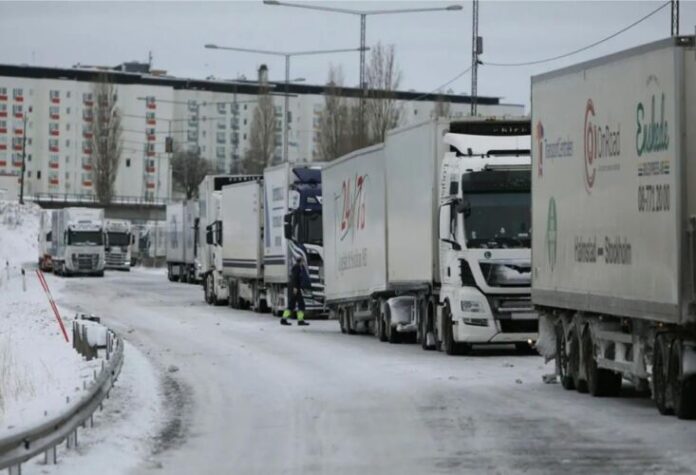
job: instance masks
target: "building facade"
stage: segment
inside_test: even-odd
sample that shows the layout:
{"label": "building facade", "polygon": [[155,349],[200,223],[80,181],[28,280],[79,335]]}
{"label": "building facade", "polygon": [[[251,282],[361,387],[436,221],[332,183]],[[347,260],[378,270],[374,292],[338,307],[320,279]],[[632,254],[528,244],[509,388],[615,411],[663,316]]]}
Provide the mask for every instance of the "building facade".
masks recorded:
{"label": "building facade", "polygon": [[[200,80],[171,77],[141,64],[125,64],[111,69],[84,67],[58,68],[0,65],[0,175],[20,175],[23,153],[26,162],[25,193],[30,196],[40,194],[87,196],[94,195],[93,163],[89,140],[93,133],[95,100],[94,85],[106,73],[116,89],[117,104],[122,116],[122,154],[115,185],[115,197],[130,200],[161,201],[172,196],[170,154],[165,145],[168,137],[172,137],[174,146],[196,149],[221,172],[238,171],[250,141],[252,119],[260,89],[257,81]],[[288,126],[288,160],[292,162],[309,162],[317,159],[317,136],[324,103],[324,86],[292,84],[288,86],[289,101]],[[403,124],[424,120],[432,115],[436,105],[434,96],[411,91],[397,93]],[[283,108],[285,87],[284,83],[268,83],[275,108],[275,162],[282,157]],[[498,97],[478,97],[477,102],[480,115],[523,115],[523,105],[500,104]],[[468,116],[471,97],[459,95],[444,95],[439,97],[448,103],[451,118]],[[346,94],[358,97],[360,90],[347,88]]]}

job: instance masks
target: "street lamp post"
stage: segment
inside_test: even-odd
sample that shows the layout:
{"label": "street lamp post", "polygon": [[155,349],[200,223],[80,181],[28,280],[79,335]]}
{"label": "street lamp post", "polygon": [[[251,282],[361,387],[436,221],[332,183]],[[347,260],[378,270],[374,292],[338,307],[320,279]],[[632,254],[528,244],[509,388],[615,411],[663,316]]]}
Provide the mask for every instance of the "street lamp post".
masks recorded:
{"label": "street lamp post", "polygon": [[20,190],[19,203],[23,205],[24,203],[24,189],[26,166],[26,145],[27,137],[26,130],[28,117],[28,113],[32,111],[32,107],[29,107],[27,112],[23,114],[23,125],[22,158],[21,175],[20,186]]}
{"label": "street lamp post", "polygon": [[263,0],[264,4],[274,6],[282,6],[337,13],[359,16],[360,20],[360,47],[359,86],[362,90],[362,96],[360,102],[360,125],[363,126],[364,118],[364,102],[367,95],[366,72],[366,62],[365,51],[367,51],[366,44],[366,21],[368,15],[400,14],[403,13],[418,13],[438,11],[455,11],[462,10],[462,5],[456,4],[440,7],[431,7],[399,9],[362,10],[332,7],[312,4],[303,4],[274,0]]}
{"label": "street lamp post", "polygon": [[354,48],[323,50],[318,50],[287,52],[222,46],[211,44],[206,44],[204,48],[211,49],[227,50],[239,52],[261,54],[284,57],[285,59],[285,82],[283,130],[283,161],[288,162],[288,139],[289,125],[288,121],[289,105],[290,64],[290,58],[294,56],[301,56],[350,52],[359,51],[363,52],[363,48]]}

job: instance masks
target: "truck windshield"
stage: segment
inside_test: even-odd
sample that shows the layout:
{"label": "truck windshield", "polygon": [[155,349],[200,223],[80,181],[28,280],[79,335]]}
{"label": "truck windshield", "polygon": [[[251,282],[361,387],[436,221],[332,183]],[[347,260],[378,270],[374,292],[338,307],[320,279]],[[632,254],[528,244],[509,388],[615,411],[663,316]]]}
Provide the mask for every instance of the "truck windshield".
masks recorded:
{"label": "truck windshield", "polygon": [[127,233],[123,233],[109,232],[107,234],[108,244],[111,246],[128,246],[130,243],[130,235]]}
{"label": "truck windshield", "polygon": [[471,248],[523,248],[530,247],[530,224],[531,220],[530,209],[530,192],[489,192],[487,193],[466,193],[464,198],[469,204],[465,212],[465,229],[466,247]]}
{"label": "truck windshield", "polygon": [[99,246],[103,245],[103,233],[100,231],[69,231],[68,236],[68,245],[92,245]]}
{"label": "truck windshield", "polygon": [[299,221],[298,238],[301,243],[307,244],[322,245],[322,214],[318,211],[314,211],[310,212],[305,212],[299,215]]}

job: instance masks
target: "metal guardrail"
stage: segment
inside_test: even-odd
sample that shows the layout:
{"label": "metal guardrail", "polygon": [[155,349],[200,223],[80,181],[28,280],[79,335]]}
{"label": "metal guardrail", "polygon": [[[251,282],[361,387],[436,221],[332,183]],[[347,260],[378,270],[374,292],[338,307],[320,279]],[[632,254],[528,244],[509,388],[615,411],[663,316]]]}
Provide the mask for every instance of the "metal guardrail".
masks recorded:
{"label": "metal guardrail", "polygon": [[9,475],[21,474],[21,465],[41,453],[45,454],[44,463],[57,463],[57,446],[65,441],[68,449],[78,444],[78,428],[87,426],[87,420],[93,426],[93,416],[97,408],[101,408],[104,399],[109,397],[110,391],[119,375],[123,362],[123,342],[113,331],[106,329],[105,357],[99,374],[95,374],[94,380],[89,387],[85,386],[86,393],[78,399],[62,414],[54,417],[33,427],[9,436],[4,439],[0,440],[0,470],[9,469]]}
{"label": "metal guardrail", "polygon": [[[25,198],[28,200],[38,202],[73,203],[100,204],[96,196],[92,195],[61,193],[36,193]],[[150,206],[157,207],[164,206],[173,201],[172,199],[149,199],[139,196],[127,196],[114,196],[111,201],[110,205],[127,205]]]}

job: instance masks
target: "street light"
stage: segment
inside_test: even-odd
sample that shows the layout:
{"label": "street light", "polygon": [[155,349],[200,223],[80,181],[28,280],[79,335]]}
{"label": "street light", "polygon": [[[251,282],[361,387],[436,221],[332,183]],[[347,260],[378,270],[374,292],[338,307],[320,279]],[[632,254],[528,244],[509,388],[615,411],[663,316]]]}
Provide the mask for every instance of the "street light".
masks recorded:
{"label": "street light", "polygon": [[339,53],[360,51],[362,55],[366,49],[363,44],[360,48],[352,48],[325,50],[314,50],[306,51],[286,52],[267,50],[221,46],[214,44],[206,44],[204,48],[211,49],[226,50],[247,53],[262,54],[276,56],[280,56],[285,58],[285,82],[283,130],[283,161],[288,162],[288,131],[289,127],[288,120],[289,98],[290,70],[290,57],[295,56],[302,56]]}

